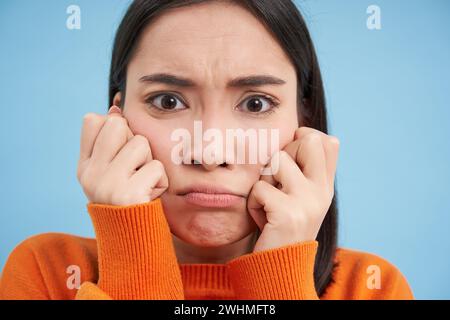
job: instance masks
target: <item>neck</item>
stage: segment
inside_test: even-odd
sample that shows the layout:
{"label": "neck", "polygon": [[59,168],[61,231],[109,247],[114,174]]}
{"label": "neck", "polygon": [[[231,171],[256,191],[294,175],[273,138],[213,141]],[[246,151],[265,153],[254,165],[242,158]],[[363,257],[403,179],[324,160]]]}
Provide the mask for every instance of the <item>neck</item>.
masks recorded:
{"label": "neck", "polygon": [[192,245],[180,239],[172,234],[173,241],[177,258],[179,264],[225,264],[229,261],[245,254],[251,253],[253,250],[257,235],[257,233],[255,232],[240,240],[234,243],[216,247],[200,247]]}

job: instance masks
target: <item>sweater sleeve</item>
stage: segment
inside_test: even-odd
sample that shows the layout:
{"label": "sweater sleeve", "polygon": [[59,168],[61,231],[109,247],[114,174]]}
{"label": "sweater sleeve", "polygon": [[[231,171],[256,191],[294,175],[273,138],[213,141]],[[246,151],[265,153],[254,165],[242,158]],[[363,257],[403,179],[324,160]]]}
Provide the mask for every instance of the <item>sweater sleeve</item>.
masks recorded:
{"label": "sweater sleeve", "polygon": [[183,300],[184,296],[182,280],[168,223],[165,217],[160,199],[158,198],[149,203],[129,206],[114,206],[89,203],[87,207],[94,226],[98,249],[99,279],[97,284],[89,283],[83,283],[76,297],[78,299],[103,299],[138,300],[142,299],[153,300]]}
{"label": "sweater sleeve", "polygon": [[232,284],[238,299],[245,300],[317,300],[319,299],[315,289],[314,280],[314,265],[318,244],[317,240],[293,244],[278,248],[266,250],[241,256],[232,260],[227,263]]}

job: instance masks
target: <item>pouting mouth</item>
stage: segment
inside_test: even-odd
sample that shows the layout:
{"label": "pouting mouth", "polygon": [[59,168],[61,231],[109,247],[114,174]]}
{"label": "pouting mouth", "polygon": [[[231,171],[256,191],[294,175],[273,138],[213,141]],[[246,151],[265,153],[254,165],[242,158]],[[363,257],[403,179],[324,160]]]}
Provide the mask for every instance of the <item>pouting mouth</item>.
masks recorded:
{"label": "pouting mouth", "polygon": [[232,195],[237,196],[246,197],[244,194],[237,192],[231,190],[225,187],[216,185],[196,184],[198,185],[191,185],[187,187],[183,188],[176,193],[181,196],[182,196],[193,193],[205,194],[218,195]]}
{"label": "pouting mouth", "polygon": [[239,206],[243,204],[246,198],[233,194],[225,193],[208,193],[194,192],[190,192],[181,197],[188,203],[197,207],[212,208],[229,208]]}

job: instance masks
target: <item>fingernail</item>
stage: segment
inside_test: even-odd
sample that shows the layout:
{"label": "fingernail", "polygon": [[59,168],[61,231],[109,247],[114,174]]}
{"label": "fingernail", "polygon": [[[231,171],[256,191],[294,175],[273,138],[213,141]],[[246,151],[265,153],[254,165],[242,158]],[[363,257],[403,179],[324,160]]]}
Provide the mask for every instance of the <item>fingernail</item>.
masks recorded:
{"label": "fingernail", "polygon": [[122,110],[118,107],[116,106],[112,106],[109,110],[108,114],[110,115],[114,114],[118,114],[120,115],[122,114]]}

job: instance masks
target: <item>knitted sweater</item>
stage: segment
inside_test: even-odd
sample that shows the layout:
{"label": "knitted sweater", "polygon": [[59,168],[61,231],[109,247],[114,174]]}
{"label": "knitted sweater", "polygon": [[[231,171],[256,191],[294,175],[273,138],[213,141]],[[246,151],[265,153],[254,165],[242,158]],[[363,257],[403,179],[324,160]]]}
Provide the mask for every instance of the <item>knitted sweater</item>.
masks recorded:
{"label": "knitted sweater", "polygon": [[[17,246],[9,256],[0,280],[0,299],[156,299],[195,300],[199,299],[220,300],[234,299],[269,300],[286,299],[290,300],[319,299],[314,286],[313,270],[318,245],[317,241],[303,242],[240,256],[229,261],[225,264],[178,264],[168,223],[165,217],[160,198],[149,203],[129,206],[113,206],[88,203],[87,208],[95,229],[96,239],[85,238],[64,234],[44,234],[31,237]],[[333,274],[333,280],[320,299],[412,299],[413,295],[405,278],[396,267],[376,255],[340,248],[335,257],[337,265]]]}

